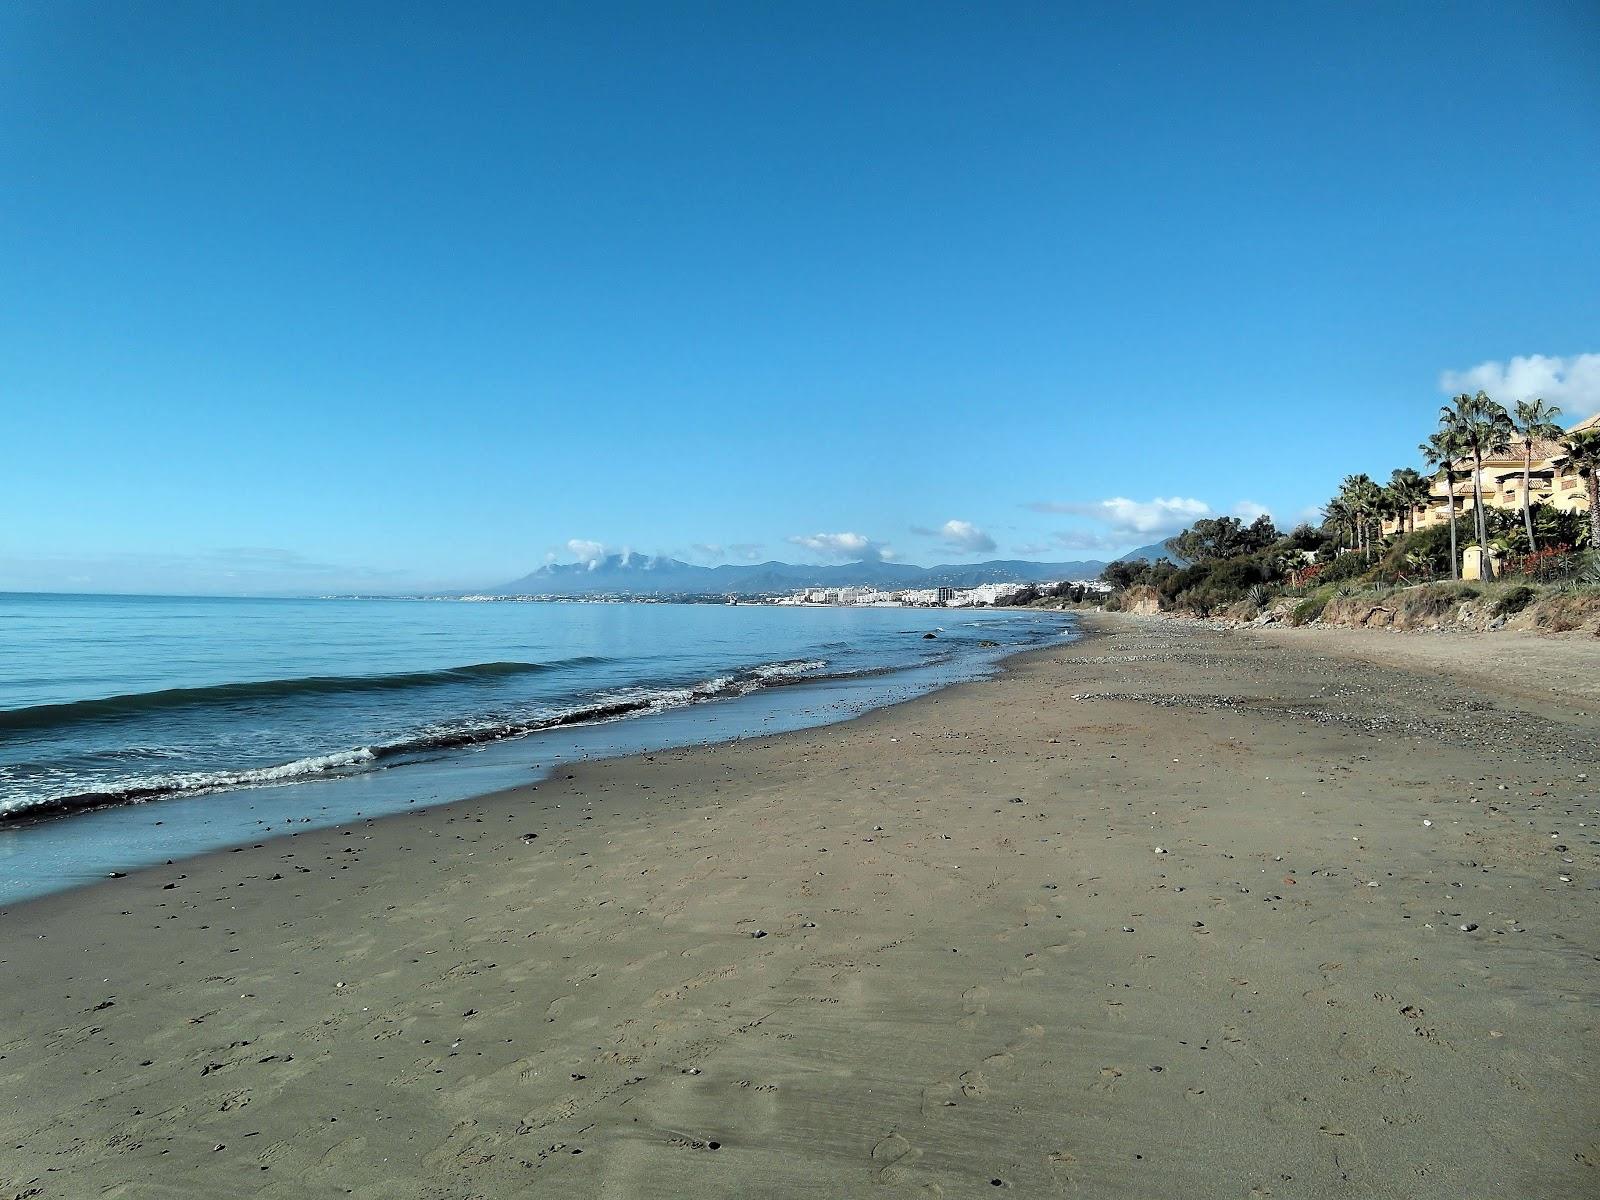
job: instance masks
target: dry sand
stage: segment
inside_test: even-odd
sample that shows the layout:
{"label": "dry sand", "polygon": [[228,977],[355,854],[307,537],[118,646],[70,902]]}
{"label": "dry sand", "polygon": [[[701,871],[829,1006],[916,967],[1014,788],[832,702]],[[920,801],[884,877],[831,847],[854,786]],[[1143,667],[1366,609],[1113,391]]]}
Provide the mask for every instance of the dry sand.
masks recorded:
{"label": "dry sand", "polygon": [[[1017,659],[1009,673],[826,729],[596,765],[537,788],[214,855],[11,909],[0,918],[0,1197],[974,1196],[996,1192],[1109,1197],[1594,1197],[1600,1185],[1597,1070],[1596,717],[1581,705],[1534,704],[1445,653],[1413,672],[1360,660],[1345,645],[1099,617],[1096,638]],[[1600,677],[1596,646],[1571,644],[1573,669]]]}

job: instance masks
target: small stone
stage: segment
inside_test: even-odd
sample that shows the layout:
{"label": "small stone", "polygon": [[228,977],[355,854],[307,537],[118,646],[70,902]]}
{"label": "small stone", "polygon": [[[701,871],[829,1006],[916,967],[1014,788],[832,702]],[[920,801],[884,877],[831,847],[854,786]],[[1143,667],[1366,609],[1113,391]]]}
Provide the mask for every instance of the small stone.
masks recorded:
{"label": "small stone", "polygon": [[1477,930],[1479,927],[1477,923],[1463,923],[1458,928],[1464,932],[1471,932]]}
{"label": "small stone", "polygon": [[1126,933],[1130,933],[1134,932],[1134,927],[1127,925],[1122,926],[1122,931]]}
{"label": "small stone", "polygon": [[749,935],[753,938],[763,938],[768,936],[767,931],[758,928]]}

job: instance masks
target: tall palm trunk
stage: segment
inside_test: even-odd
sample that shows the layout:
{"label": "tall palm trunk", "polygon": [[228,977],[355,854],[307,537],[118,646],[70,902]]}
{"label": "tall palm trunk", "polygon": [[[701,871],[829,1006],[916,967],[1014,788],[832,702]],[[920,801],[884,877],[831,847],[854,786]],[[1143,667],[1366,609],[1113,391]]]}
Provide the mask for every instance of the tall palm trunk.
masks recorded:
{"label": "tall palm trunk", "polygon": [[1453,471],[1446,468],[1447,488],[1447,502],[1449,514],[1450,534],[1450,559],[1452,580],[1460,580],[1460,567]]}
{"label": "tall palm trunk", "polygon": [[1600,551],[1600,466],[1591,470],[1587,478],[1587,488],[1589,500],[1590,535],[1590,545],[1595,551]]}
{"label": "tall palm trunk", "polygon": [[1523,511],[1530,555],[1537,550],[1533,519],[1531,513],[1531,460],[1532,438],[1524,439],[1525,459],[1523,501]]}
{"label": "tall palm trunk", "polygon": [[1487,522],[1483,506],[1483,495],[1481,471],[1482,463],[1481,449],[1474,447],[1473,455],[1474,463],[1473,488],[1475,505],[1475,525],[1480,554],[1480,577],[1484,579],[1493,579],[1493,571],[1487,544]]}

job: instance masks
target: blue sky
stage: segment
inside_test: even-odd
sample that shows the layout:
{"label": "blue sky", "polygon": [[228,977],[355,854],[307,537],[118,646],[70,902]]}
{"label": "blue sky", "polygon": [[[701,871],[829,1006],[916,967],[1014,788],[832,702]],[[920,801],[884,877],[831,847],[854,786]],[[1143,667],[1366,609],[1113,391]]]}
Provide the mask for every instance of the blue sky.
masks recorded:
{"label": "blue sky", "polygon": [[1600,405],[1600,10],[1593,5],[722,5],[96,4],[23,2],[0,8],[0,505],[0,588],[231,592],[485,586],[605,546],[708,561],[893,556],[912,562],[1102,557],[1161,537],[1199,513],[1266,508],[1287,524],[1328,496],[1344,473],[1407,465],[1453,377],[1542,390],[1576,416]]}

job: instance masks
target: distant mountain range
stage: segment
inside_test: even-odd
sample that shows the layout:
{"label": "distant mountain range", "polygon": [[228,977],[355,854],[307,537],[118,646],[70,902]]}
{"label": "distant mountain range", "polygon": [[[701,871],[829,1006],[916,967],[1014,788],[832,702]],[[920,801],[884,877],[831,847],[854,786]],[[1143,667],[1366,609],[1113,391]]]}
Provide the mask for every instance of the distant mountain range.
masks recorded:
{"label": "distant mountain range", "polygon": [[1031,582],[1093,579],[1107,566],[1099,560],[1047,563],[1007,560],[925,567],[877,561],[830,565],[806,565],[770,561],[754,565],[701,566],[666,557],[633,553],[609,555],[589,563],[549,564],[521,578],[481,594],[560,596],[613,595],[645,596],[722,594],[759,595],[789,592],[808,587],[866,586],[886,590],[941,587],[968,588],[990,583]]}
{"label": "distant mountain range", "polygon": [[1144,560],[1155,562],[1164,560],[1179,565],[1184,565],[1184,561],[1167,549],[1164,542],[1158,542],[1132,550],[1119,557],[1116,561],[1129,562]]}

